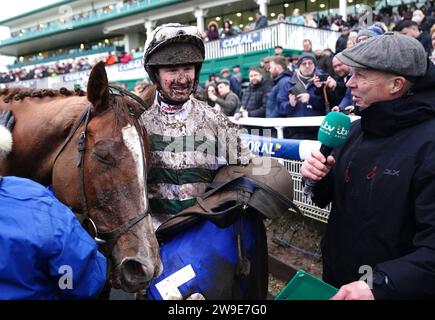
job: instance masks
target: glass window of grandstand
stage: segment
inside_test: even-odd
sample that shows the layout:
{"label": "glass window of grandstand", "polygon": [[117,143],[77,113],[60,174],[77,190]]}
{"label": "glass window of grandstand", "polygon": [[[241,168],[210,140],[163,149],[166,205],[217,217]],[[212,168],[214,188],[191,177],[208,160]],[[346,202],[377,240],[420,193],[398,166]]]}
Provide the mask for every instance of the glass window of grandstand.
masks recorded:
{"label": "glass window of grandstand", "polygon": [[[205,24],[206,28],[211,21],[217,22],[220,31],[222,30],[223,26],[225,20],[229,20],[236,32],[246,32],[254,29],[255,26],[256,12],[259,8],[254,8],[250,10],[243,10],[229,13],[222,15],[205,18]],[[283,3],[280,4],[268,6],[268,16],[267,18],[270,24],[276,23],[277,18],[280,13],[285,13],[285,8]]]}
{"label": "glass window of grandstand", "polygon": [[366,10],[364,6],[361,5],[366,5],[372,7],[376,4],[374,0],[347,0],[347,14],[352,15],[360,15],[367,11]]}
{"label": "glass window of grandstand", "polygon": [[225,19],[226,21],[228,19],[236,33],[248,31],[253,29],[255,25],[255,14],[256,10],[244,10],[246,11],[241,11],[229,13],[221,16],[207,17],[205,21],[206,28],[211,21],[215,21],[219,27],[219,31],[221,31],[223,27]]}
{"label": "glass window of grandstand", "polygon": [[124,45],[124,41],[123,37],[115,37],[111,38],[107,38],[96,42],[85,42],[71,46],[55,49],[48,51],[44,51],[37,53],[29,55],[20,56],[15,64],[17,66],[21,66],[30,65],[34,63],[43,63],[56,60],[73,58],[88,55],[107,52],[117,50],[121,50]]}
{"label": "glass window of grandstand", "polygon": [[[279,13],[283,13],[288,21],[290,19],[295,8],[299,9],[300,14],[303,15],[307,13],[311,13],[316,21],[318,22],[322,16],[334,16],[339,14],[339,0],[305,0],[303,1],[289,1],[279,5],[273,5],[268,7],[269,14],[268,21],[273,21]],[[347,13],[354,16],[363,13],[363,4],[374,7],[376,2],[379,7],[381,2],[385,5],[394,5],[393,2],[398,2],[399,5],[402,0],[347,0]],[[404,0],[405,3],[413,1],[411,0]],[[272,13],[275,13],[274,17],[271,16]]]}
{"label": "glass window of grandstand", "polygon": [[277,21],[279,13],[280,14],[284,14],[285,16],[285,9],[283,4],[278,4],[280,5],[270,5],[268,8],[268,16],[269,24],[273,24],[279,22]]}
{"label": "glass window of grandstand", "polygon": [[327,11],[329,7],[329,1],[327,0],[307,0],[306,4],[307,8],[307,13],[310,13],[316,21],[318,21],[321,15],[320,11]]}
{"label": "glass window of grandstand", "polygon": [[[298,9],[300,13],[300,14],[304,14],[306,11],[306,1],[293,1],[295,2],[291,2],[285,3],[283,4],[284,10],[283,14],[284,13],[287,19],[288,20],[289,20],[293,13],[294,9]],[[310,0],[306,0],[308,1]]]}
{"label": "glass window of grandstand", "polygon": [[[284,14],[286,21],[289,21],[293,13],[294,9],[299,9],[299,13],[303,16],[308,13],[312,14],[314,20],[318,23],[322,16],[327,17],[332,17],[339,14],[339,0],[301,0],[297,1],[287,1],[276,4],[270,4],[268,7],[268,17],[269,24],[277,23],[278,14]],[[224,21],[228,19],[232,24],[233,28],[237,31],[245,31],[252,30],[255,25],[255,14],[258,8],[254,8],[250,10],[245,10],[207,17],[205,20],[205,29],[211,21],[215,21],[219,27],[219,31],[221,31],[223,27]],[[355,16],[363,13],[363,8],[362,3],[373,7],[375,4],[375,0],[346,0],[348,7],[348,14]],[[383,3],[393,1],[397,0],[382,0]],[[192,25],[196,25],[196,21],[192,21]],[[408,2],[408,0],[403,1]]]}

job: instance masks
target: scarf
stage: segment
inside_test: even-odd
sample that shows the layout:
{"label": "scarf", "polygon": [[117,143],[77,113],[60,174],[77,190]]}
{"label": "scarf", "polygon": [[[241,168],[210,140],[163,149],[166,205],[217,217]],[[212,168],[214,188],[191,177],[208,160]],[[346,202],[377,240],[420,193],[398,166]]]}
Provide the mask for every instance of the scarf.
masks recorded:
{"label": "scarf", "polygon": [[307,89],[309,85],[313,82],[314,72],[312,75],[308,76],[304,76],[300,73],[299,69],[297,70],[296,71],[296,76],[300,82],[304,85],[305,89]]}

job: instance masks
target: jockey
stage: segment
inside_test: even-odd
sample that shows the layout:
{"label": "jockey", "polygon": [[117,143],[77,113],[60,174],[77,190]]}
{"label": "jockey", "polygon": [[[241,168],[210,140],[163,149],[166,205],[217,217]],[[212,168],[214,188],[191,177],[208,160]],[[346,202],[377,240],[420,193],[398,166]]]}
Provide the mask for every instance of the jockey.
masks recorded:
{"label": "jockey", "polygon": [[198,28],[191,26],[184,26],[175,22],[157,27],[145,45],[144,65],[149,77],[157,87],[154,103],[142,116],[151,140],[152,163],[148,181],[151,211],[157,220],[157,225],[173,215],[194,204],[196,198],[204,192],[220,167],[229,164],[248,164],[253,157],[248,149],[241,146],[241,141],[238,135],[238,127],[229,121],[227,116],[210,108],[206,103],[195,98],[193,94],[197,89],[201,67],[205,57],[204,43]]}
{"label": "jockey", "polygon": [[[107,271],[107,265],[106,258],[99,252],[95,242],[80,225],[70,209],[58,201],[52,193],[41,185],[30,180],[11,176],[5,177],[0,178],[0,299],[77,299],[95,296],[100,293],[106,283]],[[14,124],[14,118],[10,111],[0,113],[0,165],[12,148],[12,138],[11,131]]]}

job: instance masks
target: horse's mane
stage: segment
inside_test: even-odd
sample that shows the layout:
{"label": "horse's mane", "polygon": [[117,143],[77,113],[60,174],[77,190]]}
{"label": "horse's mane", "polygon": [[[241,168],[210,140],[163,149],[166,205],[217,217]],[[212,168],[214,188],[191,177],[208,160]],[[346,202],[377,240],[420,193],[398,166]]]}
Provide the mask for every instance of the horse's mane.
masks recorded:
{"label": "horse's mane", "polygon": [[35,89],[20,87],[14,87],[8,88],[0,89],[0,96],[3,97],[3,102],[7,103],[14,100],[17,101],[22,100],[27,97],[32,98],[57,97],[80,96],[84,96],[87,94],[83,90],[79,89],[74,90],[69,90],[63,87],[58,90],[50,89]]}
{"label": "horse's mane", "polygon": [[[80,89],[70,90],[64,87],[63,87],[58,90],[54,89],[37,89],[21,87],[12,87],[8,88],[0,89],[0,97],[3,97],[3,102],[8,103],[14,101],[22,101],[26,98],[36,98],[53,97],[51,98],[59,97],[86,96],[86,92]],[[112,105],[113,110],[118,117],[125,117],[128,113],[128,107],[123,98],[116,96],[112,96],[115,102]]]}
{"label": "horse's mane", "polygon": [[[30,98],[59,97],[82,96],[86,96],[86,92],[80,89],[72,90],[68,90],[67,88],[63,87],[58,90],[52,89],[37,89],[21,87],[12,87],[8,88],[0,89],[0,97],[3,97],[3,102],[8,103],[14,101],[21,101],[28,97]],[[113,110],[118,117],[124,117],[128,116],[129,112],[128,105],[125,98],[118,95],[111,95],[111,99],[114,99],[114,103],[112,105]],[[138,109],[138,104],[129,99],[128,101],[133,102],[134,107]],[[124,89],[113,86],[121,92]]]}

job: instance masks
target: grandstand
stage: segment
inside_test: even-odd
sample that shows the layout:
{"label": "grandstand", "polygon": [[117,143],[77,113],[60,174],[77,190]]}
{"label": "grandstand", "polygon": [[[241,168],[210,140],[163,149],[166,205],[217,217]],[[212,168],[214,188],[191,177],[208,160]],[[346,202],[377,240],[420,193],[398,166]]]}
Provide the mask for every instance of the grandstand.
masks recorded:
{"label": "grandstand", "polygon": [[[0,25],[10,28],[10,37],[0,41],[0,54],[16,57],[15,63],[9,66],[9,71],[1,75],[0,82],[5,84],[20,81],[20,84],[29,87],[45,87],[56,88],[60,86],[71,88],[78,83],[83,84],[88,75],[90,66],[99,60],[106,59],[110,52],[127,66],[118,66],[108,67],[109,76],[112,81],[123,82],[131,89],[139,79],[146,77],[140,61],[147,32],[151,32],[156,25],[171,22],[196,25],[205,33],[207,25],[214,20],[221,28],[225,19],[232,23],[234,29],[243,32],[232,38],[208,42],[206,46],[206,60],[201,75],[201,82],[204,83],[210,73],[236,64],[241,66],[245,77],[249,67],[260,62],[260,58],[272,54],[274,46],[280,45],[289,53],[302,51],[302,40],[306,38],[313,40],[313,48],[320,46],[334,50],[336,40],[339,35],[332,20],[340,15],[343,21],[357,23],[356,17],[364,13],[363,9],[369,6],[378,10],[385,6],[397,6],[401,3],[412,3],[408,0],[272,0],[135,0],[60,0],[54,4],[1,21]],[[301,14],[310,13],[314,18],[319,28],[308,27],[293,20],[292,13],[297,8]],[[268,19],[268,27],[255,30],[255,13],[259,9]],[[286,20],[279,20],[280,15],[284,16]],[[124,51],[126,58],[122,60]]]}
{"label": "grandstand", "polygon": [[[210,21],[215,21],[221,26],[225,19],[231,20],[235,29],[244,30],[254,29],[255,21],[255,12],[259,10],[268,17],[269,27],[249,32],[233,39],[223,39],[207,43],[207,59],[201,75],[201,82],[205,81],[209,73],[219,71],[222,67],[237,64],[242,66],[242,72],[246,75],[249,66],[259,63],[261,58],[272,53],[274,46],[281,45],[286,50],[302,50],[302,39],[307,38],[313,39],[313,46],[320,45],[334,48],[339,33],[328,30],[315,29],[303,26],[276,23],[279,13],[289,17],[296,7],[301,13],[310,12],[318,19],[322,16],[331,16],[339,13],[345,18],[347,14],[356,14],[359,5],[367,1],[357,0],[309,0],[301,1],[253,0],[186,1],[168,0],[123,0],[111,1],[63,0],[51,5],[1,21],[0,25],[9,27],[11,37],[0,41],[0,54],[17,57],[15,63],[9,66],[10,73],[2,75],[2,83],[9,83],[19,80],[20,84],[29,87],[45,87],[56,88],[60,86],[72,88],[75,83],[83,84],[88,75],[89,66],[110,53],[123,52],[130,53],[132,61],[128,61],[128,66],[109,66],[108,71],[110,80],[126,83],[131,89],[135,82],[145,76],[140,59],[147,32],[151,31],[157,25],[170,22],[177,22],[198,26],[203,32]],[[28,74],[37,65],[37,73]],[[73,64],[72,68],[67,65]]]}
{"label": "grandstand", "polygon": [[[201,75],[201,82],[204,83],[210,73],[219,71],[224,67],[239,64],[245,77],[250,66],[258,64],[261,58],[272,53],[274,46],[280,45],[289,53],[302,51],[302,40],[306,38],[313,40],[313,48],[320,46],[333,49],[340,33],[326,29],[334,29],[331,19],[340,15],[344,21],[349,21],[348,17],[356,16],[363,13],[362,9],[367,5],[378,9],[387,5],[396,6],[400,4],[399,0],[297,0],[292,1],[272,0],[190,0],[186,1],[174,0],[62,0],[51,5],[1,21],[0,25],[10,28],[10,37],[0,41],[0,54],[16,57],[15,63],[9,66],[9,72],[1,74],[0,83],[12,83],[16,81],[27,87],[45,87],[56,88],[62,86],[72,88],[76,83],[83,84],[88,75],[90,66],[99,60],[106,59],[110,52],[121,60],[121,53],[127,53],[124,62],[129,65],[108,67],[109,76],[112,81],[123,82],[131,89],[138,80],[145,78],[140,59],[147,33],[151,32],[156,25],[171,22],[196,25],[204,32],[211,21],[215,21],[221,28],[224,20],[229,20],[235,30],[244,32],[231,39],[222,39],[208,42],[206,46],[206,60]],[[298,9],[301,14],[310,13],[318,23],[320,29],[298,24],[292,17],[293,9]],[[268,19],[268,27],[255,30],[255,13],[259,9]],[[287,18],[278,24],[280,14]]]}

